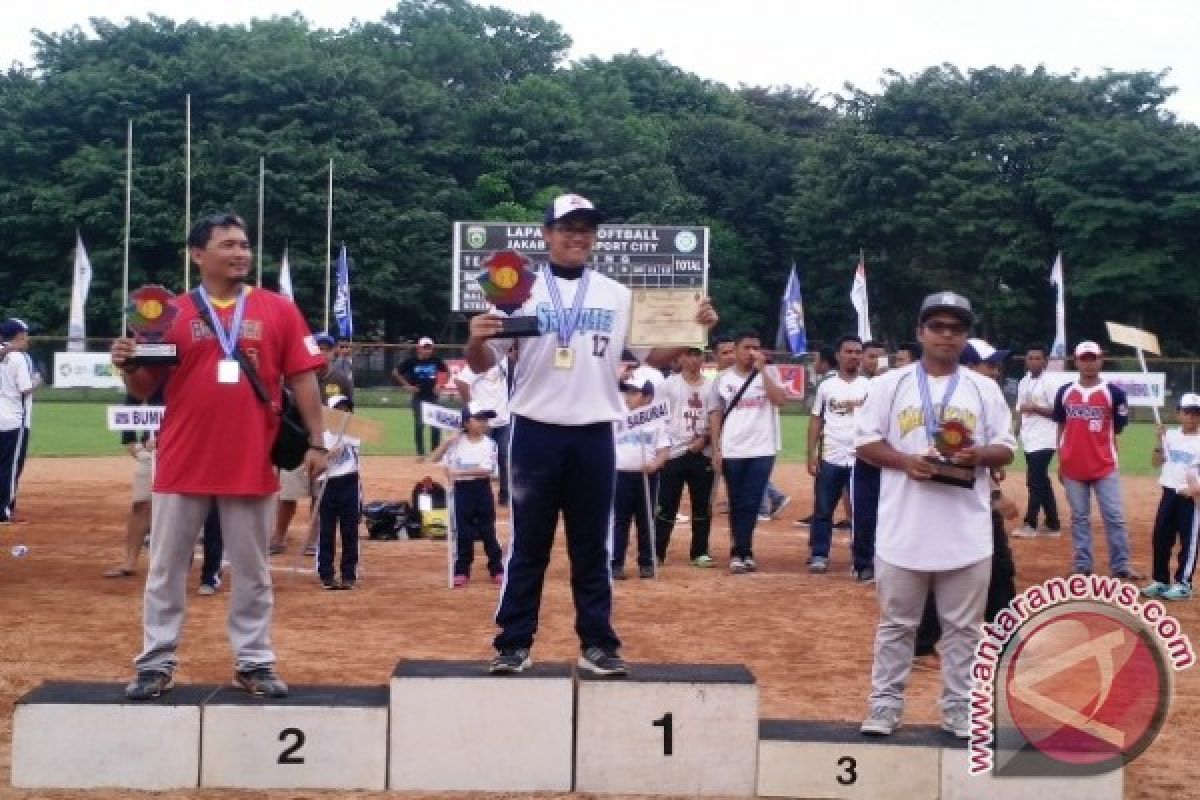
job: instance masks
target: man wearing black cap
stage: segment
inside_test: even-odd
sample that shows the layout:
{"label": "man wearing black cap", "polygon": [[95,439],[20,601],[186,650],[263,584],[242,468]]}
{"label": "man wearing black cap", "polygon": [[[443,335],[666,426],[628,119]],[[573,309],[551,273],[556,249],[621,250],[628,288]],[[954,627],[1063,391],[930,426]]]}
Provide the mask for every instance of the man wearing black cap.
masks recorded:
{"label": "man wearing black cap", "polygon": [[857,420],[857,455],[881,468],[879,514],[890,522],[877,539],[875,571],[881,615],[875,639],[870,711],[860,730],[865,734],[888,735],[900,727],[906,686],[912,666],[915,634],[928,591],[933,589],[942,631],[942,728],[963,739],[969,735],[970,670],[984,612],[993,551],[989,470],[1010,464],[1016,447],[1009,408],[996,382],[958,365],[974,317],[969,300],[952,292],[940,292],[926,297],[918,317],[918,337],[923,349],[921,360],[911,367],[886,373],[875,380]]}
{"label": "man wearing black cap", "polygon": [[28,326],[20,319],[12,318],[0,323],[0,338],[4,345],[0,368],[0,524],[25,521],[16,515],[15,509],[18,486],[27,453],[32,406],[32,394],[35,387],[35,372],[28,352]]}

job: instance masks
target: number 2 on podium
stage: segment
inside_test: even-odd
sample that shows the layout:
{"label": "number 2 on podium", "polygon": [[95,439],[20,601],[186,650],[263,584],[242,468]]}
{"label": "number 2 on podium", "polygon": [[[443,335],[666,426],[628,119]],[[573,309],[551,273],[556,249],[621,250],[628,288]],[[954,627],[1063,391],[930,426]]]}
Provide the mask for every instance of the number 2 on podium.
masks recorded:
{"label": "number 2 on podium", "polygon": [[663,755],[668,756],[673,755],[673,713],[667,712],[659,719],[652,722],[652,727],[663,727]]}

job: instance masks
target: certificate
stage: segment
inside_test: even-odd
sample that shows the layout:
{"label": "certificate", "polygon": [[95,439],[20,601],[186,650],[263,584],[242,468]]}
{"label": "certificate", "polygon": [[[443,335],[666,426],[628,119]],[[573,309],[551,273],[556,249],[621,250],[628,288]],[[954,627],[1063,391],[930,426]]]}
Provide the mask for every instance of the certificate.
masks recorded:
{"label": "certificate", "polygon": [[634,347],[678,347],[693,346],[703,348],[707,341],[706,328],[695,320],[704,296],[703,292],[693,288],[674,289],[632,289],[630,330],[627,345]]}

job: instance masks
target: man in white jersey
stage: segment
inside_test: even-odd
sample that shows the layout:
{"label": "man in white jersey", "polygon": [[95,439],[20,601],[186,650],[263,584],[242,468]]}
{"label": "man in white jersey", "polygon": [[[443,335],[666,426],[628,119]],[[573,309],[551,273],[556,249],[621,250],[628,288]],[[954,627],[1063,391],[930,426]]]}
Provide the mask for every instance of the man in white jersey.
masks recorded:
{"label": "man in white jersey", "polygon": [[1028,349],[1024,362],[1029,372],[1018,383],[1017,410],[1020,415],[1020,442],[1025,454],[1027,473],[1028,503],[1023,525],[1011,534],[1017,538],[1032,538],[1038,535],[1038,512],[1044,512],[1045,535],[1058,537],[1061,530],[1057,504],[1049,473],[1049,468],[1057,447],[1057,426],[1053,419],[1054,402],[1057,385],[1049,382],[1045,373],[1047,355],[1044,346],[1036,345]]}
{"label": "man in white jersey", "polygon": [[[968,299],[949,291],[926,296],[918,317],[918,335],[923,351],[921,361],[873,380],[866,404],[857,418],[857,455],[881,468],[880,516],[888,521],[877,539],[875,572],[881,614],[875,638],[870,711],[860,730],[865,734],[888,735],[901,725],[905,689],[912,667],[915,635],[928,591],[934,589],[942,637],[942,728],[963,739],[969,735],[970,669],[983,618],[991,570],[993,548],[989,470],[1011,464],[1015,448],[1009,409],[996,382],[958,365],[974,316]],[[961,467],[973,468],[973,485],[967,488],[940,481],[932,459],[940,456]]]}
{"label": "man in white jersey", "polygon": [[835,351],[837,373],[820,384],[815,395],[807,437],[807,463],[809,474],[815,478],[815,509],[811,524],[809,571],[820,574],[827,571],[833,532],[833,515],[839,501],[849,485],[855,458],[855,412],[866,400],[868,380],[859,373],[863,350],[862,340],[856,335],[845,335],[837,341]]}
{"label": "man in white jersey", "polygon": [[756,333],[748,331],[735,336],[735,361],[733,366],[719,374],[713,384],[717,403],[710,416],[713,444],[713,465],[724,478],[728,493],[732,545],[729,566],[731,574],[753,572],[758,568],[753,552],[753,536],[761,500],[780,446],[778,409],[788,398],[774,367],[767,367],[766,357]]}
{"label": "man in white jersey", "polygon": [[685,483],[689,492],[691,504],[691,538],[689,561],[695,567],[707,568],[714,566],[709,550],[709,538],[711,527],[711,495],[714,482],[708,419],[711,408],[712,380],[702,375],[703,351],[698,348],[689,348],[681,357],[681,371],[668,377],[661,392],[669,404],[670,420],[668,431],[670,442],[669,458],[661,473],[656,521],[656,549],[659,562],[665,561]]}
{"label": "man in white jersey", "polygon": [[495,412],[495,416],[489,419],[489,436],[496,444],[498,455],[499,488],[497,494],[497,506],[507,506],[509,497],[508,474],[509,404],[509,362],[506,354],[491,369],[478,374],[467,365],[463,366],[456,379],[456,385],[464,408],[471,402],[482,409]]}
{"label": "man in white jersey", "polygon": [[27,325],[19,319],[13,318],[0,323],[0,338],[4,344],[3,355],[0,361],[0,523],[24,522],[24,518],[16,515],[16,501],[19,482],[23,469],[27,452],[32,410],[32,395],[36,384],[32,362],[27,352],[29,339]]}
{"label": "man in white jersey", "polygon": [[[602,216],[586,198],[570,193],[556,198],[547,210],[542,231],[550,262],[539,269],[528,300],[512,315],[537,317],[540,333],[516,343],[512,380],[510,445],[511,523],[513,529],[496,623],[502,628],[493,643],[498,652],[489,670],[499,674],[520,672],[532,664],[530,653],[537,626],[543,584],[559,513],[564,517],[578,636],[581,643],[580,667],[601,675],[625,675],[629,670],[619,654],[620,641],[612,627],[611,535],[615,469],[614,422],[627,412],[617,382],[628,326],[631,291],[588,267]],[[488,371],[515,343],[500,337],[503,319],[491,312],[472,318],[465,356],[475,372]],[[643,361],[661,370],[681,350],[652,350]],[[709,328],[718,318],[705,300],[696,319]]]}

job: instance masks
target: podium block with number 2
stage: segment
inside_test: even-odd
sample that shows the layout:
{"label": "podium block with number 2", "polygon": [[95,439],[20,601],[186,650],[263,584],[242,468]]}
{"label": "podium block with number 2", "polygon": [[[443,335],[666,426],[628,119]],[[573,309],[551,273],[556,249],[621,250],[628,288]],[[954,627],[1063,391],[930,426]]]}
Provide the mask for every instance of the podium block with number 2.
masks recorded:
{"label": "podium block with number 2", "polygon": [[605,793],[752,796],[755,791],[758,726],[758,691],[753,675],[741,665],[665,665],[635,664],[627,678],[611,679],[580,673],[577,694],[576,791]]}

